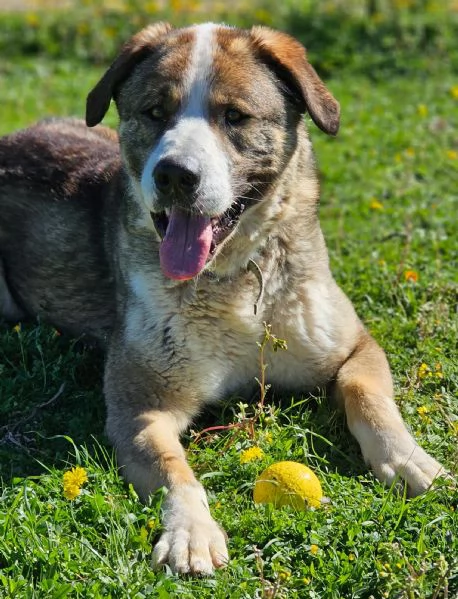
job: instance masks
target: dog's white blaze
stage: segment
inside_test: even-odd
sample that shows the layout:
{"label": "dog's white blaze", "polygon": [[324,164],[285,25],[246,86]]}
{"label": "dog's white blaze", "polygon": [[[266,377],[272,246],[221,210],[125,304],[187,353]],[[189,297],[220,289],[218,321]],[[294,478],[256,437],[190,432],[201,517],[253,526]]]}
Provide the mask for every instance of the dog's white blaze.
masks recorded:
{"label": "dog's white blaze", "polygon": [[199,197],[198,208],[206,214],[219,215],[231,206],[233,199],[230,181],[230,168],[228,159],[209,123],[208,116],[209,93],[213,68],[213,57],[215,45],[215,33],[218,26],[210,23],[194,27],[196,34],[190,65],[183,75],[186,102],[182,107],[175,126],[166,132],[147,160],[141,177],[141,187],[147,208],[154,210],[157,193],[154,183],[153,174],[155,166],[164,158],[172,159],[186,167],[199,169],[201,179],[198,193]]}
{"label": "dog's white blaze", "polygon": [[205,118],[208,112],[208,98],[213,62],[213,57],[215,28],[216,26],[211,23],[196,26],[196,37],[190,66],[185,78],[186,94],[188,101],[182,112],[181,119],[192,118]]}

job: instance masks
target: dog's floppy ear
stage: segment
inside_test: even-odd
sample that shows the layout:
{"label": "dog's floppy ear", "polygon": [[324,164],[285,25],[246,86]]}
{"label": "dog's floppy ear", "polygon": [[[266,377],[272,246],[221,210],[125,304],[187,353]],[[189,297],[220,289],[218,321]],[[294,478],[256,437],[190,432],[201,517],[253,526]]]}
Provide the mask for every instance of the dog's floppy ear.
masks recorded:
{"label": "dog's floppy ear", "polygon": [[163,38],[171,31],[172,27],[166,23],[158,23],[147,27],[132,37],[123,47],[120,53],[100,80],[88,95],[86,105],[86,123],[89,127],[93,127],[102,121],[108,109],[116,87],[120,82],[128,76],[133,66],[141,60],[160,43]]}
{"label": "dog's floppy ear", "polygon": [[340,115],[340,109],[339,105],[307,60],[305,48],[294,38],[284,33],[260,26],[254,26],[250,32],[256,50],[260,58],[268,64],[299,100],[303,111],[308,111],[312,119],[319,128],[328,134],[335,135],[339,129]]}

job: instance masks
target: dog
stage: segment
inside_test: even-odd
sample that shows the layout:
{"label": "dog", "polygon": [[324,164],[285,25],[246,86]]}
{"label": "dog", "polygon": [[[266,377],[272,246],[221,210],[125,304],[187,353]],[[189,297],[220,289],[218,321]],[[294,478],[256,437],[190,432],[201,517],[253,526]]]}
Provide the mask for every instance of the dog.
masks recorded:
{"label": "dog", "polygon": [[[179,436],[207,403],[252,389],[258,369],[258,346],[265,333],[264,322],[288,344],[288,351],[266,355],[268,382],[276,388],[300,393],[331,385],[365,459],[379,479],[389,484],[401,477],[413,496],[427,490],[444,468],[419,446],[408,431],[394,402],[391,373],[384,353],[362,325],[352,305],[332,277],[318,215],[319,187],[312,148],[304,122],[305,113],[326,134],[335,135],[339,127],[339,105],[307,60],[305,48],[289,35],[259,25],[247,30],[207,23],[178,30],[162,22],[148,27],[129,40],[87,98],[86,121],[53,118],[1,139],[0,145],[0,306],[4,317],[15,320],[33,315],[71,333],[91,335],[107,347],[104,389],[107,407],[107,432],[115,448],[122,473],[144,499],[161,486],[168,487],[164,508],[163,532],[152,553],[155,567],[168,563],[173,572],[207,575],[228,562],[226,536],[210,514],[205,492],[187,462]],[[119,136],[100,124],[113,98],[119,115]]]}

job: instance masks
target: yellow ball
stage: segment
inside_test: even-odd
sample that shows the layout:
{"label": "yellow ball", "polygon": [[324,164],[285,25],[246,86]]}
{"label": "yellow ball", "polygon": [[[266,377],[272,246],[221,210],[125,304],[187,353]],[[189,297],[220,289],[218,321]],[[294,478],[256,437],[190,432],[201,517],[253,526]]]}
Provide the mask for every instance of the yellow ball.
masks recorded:
{"label": "yellow ball", "polygon": [[298,510],[305,510],[311,507],[316,508],[320,506],[323,495],[321,485],[317,477],[309,468],[302,464],[290,461],[284,461],[273,464],[264,470],[257,478],[253,493],[254,503],[270,503],[277,507],[288,505]]}

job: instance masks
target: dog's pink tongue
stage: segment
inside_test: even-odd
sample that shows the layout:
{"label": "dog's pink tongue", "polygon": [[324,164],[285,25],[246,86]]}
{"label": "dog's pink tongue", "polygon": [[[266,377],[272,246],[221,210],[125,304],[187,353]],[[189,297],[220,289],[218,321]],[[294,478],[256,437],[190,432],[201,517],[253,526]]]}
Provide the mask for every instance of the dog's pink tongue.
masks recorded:
{"label": "dog's pink tongue", "polygon": [[172,207],[165,236],[160,247],[160,262],[163,273],[169,278],[179,280],[187,280],[192,278],[204,268],[210,249],[212,238],[212,225],[209,217],[192,214]]}

